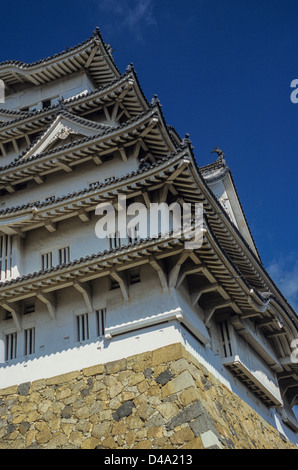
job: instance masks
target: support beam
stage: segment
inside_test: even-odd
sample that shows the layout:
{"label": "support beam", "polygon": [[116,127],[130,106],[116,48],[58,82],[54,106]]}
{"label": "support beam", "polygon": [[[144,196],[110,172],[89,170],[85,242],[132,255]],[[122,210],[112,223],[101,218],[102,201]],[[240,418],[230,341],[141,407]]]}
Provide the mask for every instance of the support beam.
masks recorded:
{"label": "support beam", "polygon": [[118,113],[119,107],[119,103],[120,102],[116,101],[114,106],[113,109],[111,117],[112,121],[116,122],[116,118]]}
{"label": "support beam", "polygon": [[147,209],[151,208],[150,207],[150,203],[151,204],[149,196],[147,191],[142,191],[142,195]]}
{"label": "support beam", "polygon": [[3,144],[1,142],[0,144],[0,148],[3,156],[6,157],[7,156],[5,148]]}
{"label": "support beam", "polygon": [[193,265],[190,263],[188,263],[181,267],[177,281],[176,286],[177,289],[181,284],[187,275],[192,274],[199,273],[197,272],[202,272],[203,266],[197,265]]}
{"label": "support beam", "polygon": [[190,255],[190,251],[188,250],[184,250],[181,255],[178,261],[175,266],[174,266],[170,272],[169,277],[169,287],[176,287],[180,270],[182,265],[189,256]]}
{"label": "support beam", "polygon": [[97,155],[92,157],[93,161],[96,165],[100,165],[102,162],[101,158]]}
{"label": "support beam", "polygon": [[161,262],[158,260],[152,257],[149,260],[150,265],[156,270],[159,277],[162,288],[165,290],[168,288],[167,276],[165,272],[164,268]]}
{"label": "support beam", "polygon": [[36,293],[38,299],[43,302],[47,306],[49,314],[52,320],[55,320],[56,318],[56,299],[54,294],[49,293],[45,293],[41,291],[38,291],[37,294]]}
{"label": "support beam", "polygon": [[21,324],[21,320],[22,316],[21,315],[21,308],[19,304],[15,303],[2,303],[1,306],[12,314],[13,319],[17,332],[21,332],[22,329]]}
{"label": "support beam", "polygon": [[127,301],[129,300],[129,289],[127,281],[123,275],[124,274],[120,274],[115,268],[113,268],[110,270],[110,274],[113,279],[117,282],[118,282],[121,290],[122,294],[124,300]]}
{"label": "support beam", "polygon": [[128,158],[127,160],[127,157],[126,153],[123,147],[120,147],[119,150],[121,157],[124,162],[127,162]]}
{"label": "support beam", "polygon": [[14,193],[15,191],[15,189],[11,184],[7,183],[5,185],[5,189],[10,193]]}
{"label": "support beam", "polygon": [[53,163],[66,172],[69,173],[73,171],[73,169],[71,168],[66,164],[57,159],[53,160]]}
{"label": "support beam", "polygon": [[90,66],[93,60],[98,49],[98,45],[96,45],[91,51],[91,52],[85,64],[85,68],[88,69]]}
{"label": "support beam", "polygon": [[87,309],[88,313],[92,313],[93,311],[92,297],[91,288],[88,284],[77,281],[75,283],[74,281],[74,286],[83,296]]}
{"label": "support beam", "polygon": [[144,130],[140,135],[140,138],[142,138],[146,136],[156,125],[159,121],[158,117],[153,117],[150,121],[148,127],[147,126]]}
{"label": "support beam", "polygon": [[11,232],[13,232],[14,235],[18,235],[20,237],[24,239],[25,237],[26,239],[26,234],[19,229],[20,228],[15,228],[14,226],[10,226],[9,228]]}
{"label": "support beam", "polygon": [[18,155],[20,151],[19,152],[19,148],[16,140],[14,139],[12,139],[13,146],[15,151],[17,154]]}
{"label": "support beam", "polygon": [[43,178],[40,176],[36,176],[35,175],[34,180],[37,184],[41,184],[44,183],[44,178]]}
{"label": "support beam", "polygon": [[287,332],[285,331],[275,331],[275,332],[267,334],[266,335],[267,338],[271,338],[280,336],[287,335]]}
{"label": "support beam", "polygon": [[134,159],[138,157],[142,144],[141,139],[138,139],[134,147],[132,155],[132,159],[133,157]]}
{"label": "support beam", "polygon": [[213,316],[215,311],[222,308],[234,306],[234,302],[233,302],[230,300],[218,305],[214,306],[209,309],[205,311],[205,320],[204,322],[207,327],[210,328],[211,324],[211,320]]}
{"label": "support beam", "polygon": [[202,288],[198,288],[196,291],[191,294],[191,301],[193,306],[195,306],[198,302],[201,296],[202,295],[206,293],[212,292],[218,289],[219,285],[218,283],[214,283],[210,285]]}
{"label": "support beam", "polygon": [[167,180],[167,182],[174,182],[177,177],[178,176],[182,173],[187,166],[190,165],[190,159],[186,157],[185,156],[181,162],[180,162],[178,167],[176,171],[172,173],[170,177]]}
{"label": "support beam", "polygon": [[160,199],[159,197],[160,203],[166,202],[167,197],[169,189],[170,183],[167,182],[166,181],[160,191]]}
{"label": "support beam", "polygon": [[56,225],[56,224],[51,221],[46,221],[45,224],[46,229],[50,232],[55,232],[57,230]]}
{"label": "support beam", "polygon": [[81,208],[78,213],[78,215],[81,221],[86,222],[90,220],[90,213],[88,213],[82,208]]}

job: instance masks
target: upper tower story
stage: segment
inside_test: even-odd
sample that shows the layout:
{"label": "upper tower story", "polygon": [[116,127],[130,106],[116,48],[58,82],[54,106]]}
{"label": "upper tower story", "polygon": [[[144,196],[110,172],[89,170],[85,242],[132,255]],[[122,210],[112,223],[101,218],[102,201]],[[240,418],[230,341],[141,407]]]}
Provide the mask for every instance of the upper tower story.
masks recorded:
{"label": "upper tower story", "polygon": [[107,84],[121,76],[113,60],[111,46],[103,42],[99,31],[97,28],[90,38],[74,47],[68,48],[62,52],[30,64],[12,60],[0,63],[0,78],[5,82],[5,102],[3,109],[13,112],[39,110],[49,107],[57,102],[60,97],[69,98],[84,92],[88,92]]}

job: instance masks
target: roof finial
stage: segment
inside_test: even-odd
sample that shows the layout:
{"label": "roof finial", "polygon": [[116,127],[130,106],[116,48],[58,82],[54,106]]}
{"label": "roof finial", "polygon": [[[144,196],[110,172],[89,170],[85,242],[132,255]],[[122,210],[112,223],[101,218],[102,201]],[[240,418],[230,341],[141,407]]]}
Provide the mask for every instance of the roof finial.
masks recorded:
{"label": "roof finial", "polygon": [[150,105],[153,107],[158,104],[159,105],[160,105],[160,101],[159,101],[157,93],[156,95],[155,93],[151,101]]}
{"label": "roof finial", "polygon": [[126,72],[130,72],[130,71],[134,70],[134,68],[133,63],[129,63],[127,67],[126,68]]}
{"label": "roof finial", "polygon": [[189,133],[186,133],[184,139],[183,137],[181,146],[183,147],[187,147],[185,146],[191,145],[191,140],[188,138],[190,137]]}
{"label": "roof finial", "polygon": [[212,153],[216,153],[218,157],[217,158],[218,161],[225,163],[225,161],[224,157],[226,156],[222,150],[217,147],[219,146],[215,146],[215,148],[210,152]]}
{"label": "roof finial", "polygon": [[93,35],[99,35],[100,33],[99,27],[97,25],[93,33]]}

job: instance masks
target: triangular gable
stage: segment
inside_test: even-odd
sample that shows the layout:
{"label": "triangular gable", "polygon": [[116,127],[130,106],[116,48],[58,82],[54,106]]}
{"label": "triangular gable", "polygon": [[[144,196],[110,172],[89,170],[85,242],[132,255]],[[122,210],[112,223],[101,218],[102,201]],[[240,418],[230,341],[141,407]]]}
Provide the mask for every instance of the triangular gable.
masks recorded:
{"label": "triangular gable", "polygon": [[66,144],[70,136],[75,136],[77,140],[87,137],[92,137],[111,128],[109,126],[101,124],[71,115],[70,113],[60,113],[55,119],[45,132],[39,137],[37,141],[33,143],[27,151],[22,155],[22,159],[26,159],[31,156],[37,156],[53,148],[62,146]]}
{"label": "triangular gable", "polygon": [[259,259],[259,255],[249,227],[231,174],[229,167],[226,165],[225,161],[217,161],[214,163],[206,166],[200,169],[205,180],[208,185],[225,211],[231,221],[237,228],[254,253]]}

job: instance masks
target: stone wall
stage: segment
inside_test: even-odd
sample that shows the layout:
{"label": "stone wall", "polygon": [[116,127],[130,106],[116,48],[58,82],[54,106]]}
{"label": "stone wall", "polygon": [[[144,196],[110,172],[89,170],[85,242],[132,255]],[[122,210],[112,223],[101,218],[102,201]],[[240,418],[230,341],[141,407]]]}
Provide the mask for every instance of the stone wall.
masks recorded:
{"label": "stone wall", "polygon": [[63,375],[7,388],[0,391],[0,448],[9,449],[37,448],[126,449],[186,449],[225,448],[245,449],[256,448],[297,448],[287,441],[272,427],[244,402],[216,379],[178,343],[163,348],[102,365],[95,366]]}

